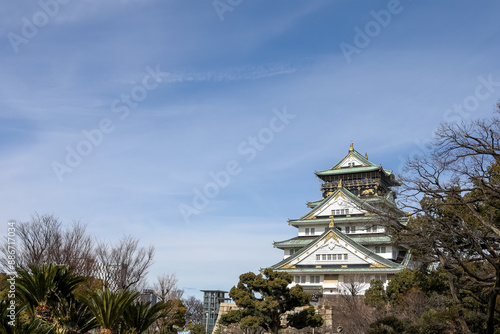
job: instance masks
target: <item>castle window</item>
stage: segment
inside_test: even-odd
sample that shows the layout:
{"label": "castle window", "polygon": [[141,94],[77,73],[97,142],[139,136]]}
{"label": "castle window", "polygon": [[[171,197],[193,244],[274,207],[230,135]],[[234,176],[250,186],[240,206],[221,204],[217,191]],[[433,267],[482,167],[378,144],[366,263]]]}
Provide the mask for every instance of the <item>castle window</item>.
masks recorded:
{"label": "castle window", "polygon": [[356,231],[356,227],[354,226],[347,226],[346,229],[346,233],[355,233]]}
{"label": "castle window", "polygon": [[310,276],[310,283],[320,283],[320,276]]}
{"label": "castle window", "polygon": [[295,276],[294,279],[295,283],[298,284],[302,283],[306,283],[306,276]]}
{"label": "castle window", "polygon": [[311,228],[310,231],[311,235],[314,235],[315,233],[315,228]]}
{"label": "castle window", "polygon": [[305,234],[308,235],[309,235],[310,228],[309,230],[309,228],[305,228]]}
{"label": "castle window", "polygon": [[386,253],[386,247],[384,246],[376,246],[375,249],[375,253]]}
{"label": "castle window", "polygon": [[316,260],[319,261],[336,261],[347,260],[348,258],[348,254],[316,254]]}

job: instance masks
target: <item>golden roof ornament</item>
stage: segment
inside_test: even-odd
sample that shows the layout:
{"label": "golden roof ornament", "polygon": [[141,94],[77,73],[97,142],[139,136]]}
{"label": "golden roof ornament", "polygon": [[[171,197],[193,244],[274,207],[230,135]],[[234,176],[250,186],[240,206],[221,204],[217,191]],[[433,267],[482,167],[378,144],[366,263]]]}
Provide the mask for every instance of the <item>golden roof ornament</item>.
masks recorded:
{"label": "golden roof ornament", "polygon": [[369,154],[365,153],[365,157],[368,161],[368,155]]}
{"label": "golden roof ornament", "polygon": [[350,146],[349,151],[353,151],[354,150],[353,146],[353,142],[352,140]]}
{"label": "golden roof ornament", "polygon": [[338,184],[338,188],[341,188],[342,186],[342,179],[340,179]]}
{"label": "golden roof ornament", "polygon": [[330,215],[331,221],[329,224],[329,228],[332,228],[330,229],[334,228],[334,218],[335,217],[331,216]]}

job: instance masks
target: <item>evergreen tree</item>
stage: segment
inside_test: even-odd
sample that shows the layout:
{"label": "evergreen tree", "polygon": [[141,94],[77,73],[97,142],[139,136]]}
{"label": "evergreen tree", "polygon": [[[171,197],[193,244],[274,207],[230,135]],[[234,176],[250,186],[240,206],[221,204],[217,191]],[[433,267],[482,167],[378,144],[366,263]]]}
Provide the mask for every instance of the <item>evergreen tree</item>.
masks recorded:
{"label": "evergreen tree", "polygon": [[[293,310],[297,307],[309,305],[310,297],[307,293],[305,293],[300,285],[296,285],[291,288],[287,287],[292,283],[292,276],[285,272],[276,272],[268,268],[262,273],[257,275],[251,272],[241,275],[238,285],[232,288],[229,295],[235,302],[240,310],[234,310],[222,316],[219,322],[223,325],[239,322],[242,328],[254,329],[259,326],[270,332],[277,334],[279,329],[287,327],[282,325],[281,320],[285,313]],[[320,326],[322,323],[321,317],[308,309],[306,312],[299,312],[287,318],[288,322],[295,327]]]}

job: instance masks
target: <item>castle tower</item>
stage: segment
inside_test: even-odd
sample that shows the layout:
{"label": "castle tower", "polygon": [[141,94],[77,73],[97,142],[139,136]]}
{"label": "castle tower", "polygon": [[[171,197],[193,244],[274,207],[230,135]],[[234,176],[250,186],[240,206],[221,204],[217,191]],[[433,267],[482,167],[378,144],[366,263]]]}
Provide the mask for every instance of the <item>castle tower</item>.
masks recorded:
{"label": "castle tower", "polygon": [[300,284],[307,291],[313,294],[332,294],[349,293],[364,294],[372,279],[380,279],[386,284],[394,274],[406,268],[410,260],[409,251],[393,244],[381,216],[375,214],[377,208],[399,217],[404,224],[407,220],[406,215],[396,207],[394,194],[390,188],[400,185],[393,173],[369,161],[367,154],[363,155],[356,151],[351,143],[348,154],[330,169],[318,171],[314,174],[323,181],[321,187],[322,199],[306,204],[311,210],[298,219],[289,220],[289,225],[297,228],[298,236],[291,239],[273,243],[275,247],[284,250],[283,260],[270,267],[275,270],[288,272],[294,276],[294,284]]}

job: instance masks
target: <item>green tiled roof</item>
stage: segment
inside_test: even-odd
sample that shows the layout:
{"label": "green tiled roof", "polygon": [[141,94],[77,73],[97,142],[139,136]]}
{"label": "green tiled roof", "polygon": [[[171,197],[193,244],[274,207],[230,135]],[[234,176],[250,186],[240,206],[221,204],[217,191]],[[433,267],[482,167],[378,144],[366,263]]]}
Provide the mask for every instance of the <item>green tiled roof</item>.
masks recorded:
{"label": "green tiled roof", "polygon": [[278,269],[273,270],[280,271],[284,271],[290,273],[334,273],[339,272],[337,273],[354,272],[364,272],[375,273],[379,272],[388,273],[397,273],[404,269],[404,266],[398,265],[397,267],[387,268],[348,268],[350,267],[344,268],[300,268]]}
{"label": "green tiled roof", "polygon": [[310,249],[311,245],[322,238],[328,233],[332,232],[345,242],[349,244],[358,251],[368,256],[378,262],[385,265],[390,268],[403,268],[402,266],[390,260],[384,258],[368,249],[340,231],[334,228],[331,228],[320,235],[303,247],[299,251],[287,258],[270,267],[276,269],[291,261],[292,261],[296,258],[301,256]]}
{"label": "green tiled roof", "polygon": [[365,165],[370,166],[377,166],[371,162],[363,156],[357,151],[353,148],[351,149],[353,150],[350,149],[347,155],[343,158],[335,165],[330,169],[335,169],[339,167],[344,160],[350,155],[352,155]]}
{"label": "green tiled roof", "polygon": [[[342,223],[366,222],[371,221],[376,221],[380,219],[376,216],[372,215],[370,216],[362,216],[340,217],[335,217],[334,219],[335,223],[341,224]],[[318,218],[314,219],[298,219],[289,221],[289,225],[293,226],[306,225],[310,225],[327,224],[331,222],[331,218]]]}
{"label": "green tiled roof", "polygon": [[342,168],[334,169],[329,169],[321,171],[317,171],[314,173],[318,176],[336,175],[347,174],[355,173],[368,172],[380,170],[378,166],[369,166],[365,167],[359,166],[361,167]]}
{"label": "green tiled roof", "polygon": [[[387,244],[392,242],[391,237],[386,235],[380,236],[374,236],[372,233],[367,236],[363,234],[353,234],[348,236],[355,242],[365,245],[374,244]],[[316,239],[316,236],[309,236],[305,237],[297,237],[273,243],[274,247],[279,248],[293,248],[302,247],[306,246]]]}
{"label": "green tiled roof", "polygon": [[382,244],[391,243],[391,237],[386,235],[382,236],[365,236],[362,234],[358,234],[360,235],[352,234],[354,235],[350,235],[351,239],[357,242],[357,243],[366,244]]}
{"label": "green tiled roof", "polygon": [[307,202],[306,204],[309,208],[313,209],[323,202],[324,199],[322,199],[315,201],[311,202]]}
{"label": "green tiled roof", "polygon": [[[337,192],[341,192],[347,197],[355,203],[361,208],[368,205],[370,208],[370,206],[366,201],[359,198],[350,192],[350,191],[343,187],[340,187],[322,200],[318,201],[318,204],[314,206],[314,208],[307,213],[298,219],[303,219],[311,215],[312,215],[320,209],[324,203],[328,201],[333,197],[334,197],[339,193]],[[370,209],[373,210],[373,208]]]}
{"label": "green tiled roof", "polygon": [[[384,172],[388,176],[392,175],[392,171],[384,169],[379,165],[378,166],[371,162],[354,149],[353,149],[348,152],[348,154],[343,158],[335,165],[332,168],[320,171],[316,171],[315,174],[318,176],[322,176],[337,175],[357,173],[376,171],[379,170]],[[363,164],[363,166],[352,167],[346,168],[340,168],[340,166],[344,160],[351,155],[353,156]]]}
{"label": "green tiled roof", "polygon": [[290,239],[282,241],[276,242],[274,242],[274,246],[278,248],[283,247],[302,247],[308,245],[308,244],[316,239],[316,236],[310,236],[306,237],[297,237]]}

